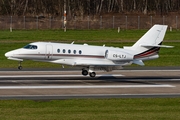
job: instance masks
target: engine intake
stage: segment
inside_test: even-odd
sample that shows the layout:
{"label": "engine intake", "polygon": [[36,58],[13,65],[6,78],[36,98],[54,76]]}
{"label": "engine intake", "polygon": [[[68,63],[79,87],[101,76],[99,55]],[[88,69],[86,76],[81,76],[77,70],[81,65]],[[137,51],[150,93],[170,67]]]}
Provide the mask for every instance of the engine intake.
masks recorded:
{"label": "engine intake", "polygon": [[109,60],[118,61],[128,61],[133,60],[133,58],[134,56],[128,53],[121,51],[120,51],[106,50],[105,53],[105,58]]}

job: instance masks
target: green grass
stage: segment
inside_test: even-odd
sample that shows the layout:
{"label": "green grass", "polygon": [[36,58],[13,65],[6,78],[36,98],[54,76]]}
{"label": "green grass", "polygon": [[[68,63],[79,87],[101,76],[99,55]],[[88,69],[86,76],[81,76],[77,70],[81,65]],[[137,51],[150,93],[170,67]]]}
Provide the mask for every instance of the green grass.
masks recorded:
{"label": "green grass", "polygon": [[140,99],[82,99],[64,100],[44,101],[18,100],[8,100],[0,101],[0,119],[5,120],[42,120],[57,120],[61,119],[62,120],[68,119],[75,120],[77,119],[84,120],[84,119],[89,120],[97,119],[98,120],[110,120],[108,119],[118,120],[122,119],[129,120],[153,120],[160,120],[158,119],[167,120],[180,120],[180,115],[179,113],[180,109],[180,98],[144,98]]}
{"label": "green grass", "polygon": [[[37,41],[62,41],[66,42],[79,41],[100,41],[104,42],[121,41],[127,42],[128,41],[135,41],[139,39],[147,30],[123,30],[118,33],[117,30],[113,30],[107,29],[109,30],[67,30],[67,32],[65,32],[62,30],[15,30],[12,32],[7,31],[9,30],[0,31],[0,41],[7,41],[5,42],[12,41],[32,41],[30,42]],[[173,32],[167,31],[165,38],[166,41],[173,40],[179,40],[180,36],[180,31],[171,31]]]}
{"label": "green grass", "polygon": [[4,40],[9,41],[14,40],[19,41],[23,40],[34,41],[40,40],[38,41],[83,41],[92,41],[103,40],[107,41],[112,40],[114,41],[119,40],[117,41],[124,40],[136,40],[138,34],[142,35],[145,31],[138,31],[139,33],[137,34],[132,34],[135,33],[131,30],[132,31],[123,31],[119,33],[116,32],[118,31],[112,30],[69,30],[66,32],[65,32],[61,30],[19,30],[11,32],[10,32],[6,30],[4,31],[0,31],[1,37],[0,35],[0,40]]}

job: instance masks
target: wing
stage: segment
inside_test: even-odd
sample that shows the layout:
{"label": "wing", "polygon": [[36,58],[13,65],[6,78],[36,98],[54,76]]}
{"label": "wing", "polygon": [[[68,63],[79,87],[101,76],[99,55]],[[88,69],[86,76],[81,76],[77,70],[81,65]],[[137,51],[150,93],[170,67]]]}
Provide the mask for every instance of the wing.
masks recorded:
{"label": "wing", "polygon": [[93,67],[94,69],[98,69],[103,70],[110,71],[118,69],[122,69],[122,65],[123,66],[132,64],[132,62],[122,61],[124,62],[120,61],[116,61],[116,62],[110,60],[104,59],[61,59],[52,61],[50,62],[54,63],[63,64],[73,66],[88,67]]}
{"label": "wing", "polygon": [[123,66],[128,64],[128,65],[133,63],[130,61],[115,61],[104,59],[57,59],[59,60],[50,61],[53,63],[64,64],[74,66],[114,66],[118,65]]}

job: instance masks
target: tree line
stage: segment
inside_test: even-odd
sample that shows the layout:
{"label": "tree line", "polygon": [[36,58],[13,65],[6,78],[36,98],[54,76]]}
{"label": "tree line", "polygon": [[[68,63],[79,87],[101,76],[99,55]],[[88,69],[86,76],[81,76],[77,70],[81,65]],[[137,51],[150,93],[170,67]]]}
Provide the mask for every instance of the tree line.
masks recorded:
{"label": "tree line", "polygon": [[125,14],[130,13],[147,14],[156,14],[165,15],[169,13],[170,12],[179,12],[180,8],[180,0],[0,0],[0,15],[5,15],[26,16],[35,16],[39,15],[48,16],[62,16],[64,13],[64,9],[66,9],[67,13],[67,15],[72,16],[77,16],[94,15],[98,15],[110,13],[120,13]]}

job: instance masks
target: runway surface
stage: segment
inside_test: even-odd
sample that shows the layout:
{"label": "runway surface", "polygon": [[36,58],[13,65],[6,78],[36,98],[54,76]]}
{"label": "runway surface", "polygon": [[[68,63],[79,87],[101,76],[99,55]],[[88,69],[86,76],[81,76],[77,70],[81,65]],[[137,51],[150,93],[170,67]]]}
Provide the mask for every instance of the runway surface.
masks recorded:
{"label": "runway surface", "polygon": [[97,72],[97,76],[95,78],[91,78],[88,76],[82,76],[80,71],[75,70],[71,71],[0,71],[0,99],[23,99],[44,100],[61,99],[84,98],[136,98],[159,97],[180,97],[180,70],[177,69],[173,70],[174,69],[168,70],[120,70],[107,73],[105,72]]}

